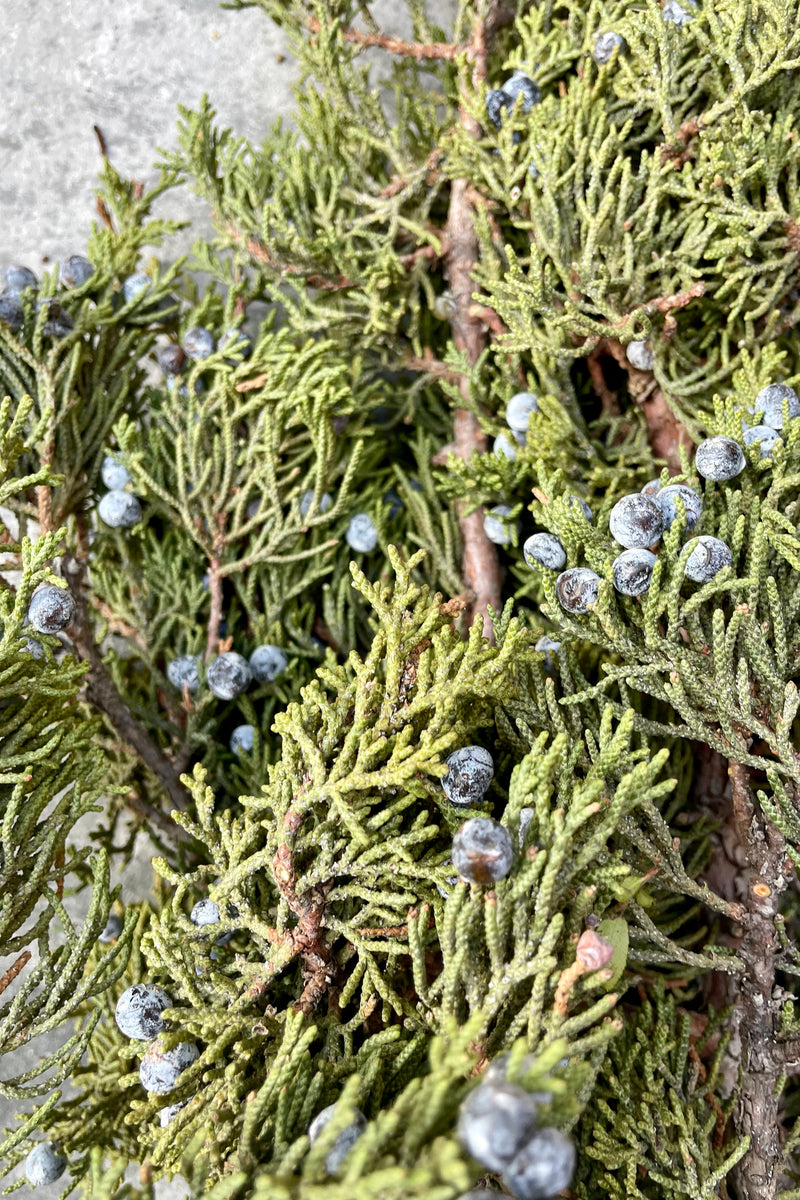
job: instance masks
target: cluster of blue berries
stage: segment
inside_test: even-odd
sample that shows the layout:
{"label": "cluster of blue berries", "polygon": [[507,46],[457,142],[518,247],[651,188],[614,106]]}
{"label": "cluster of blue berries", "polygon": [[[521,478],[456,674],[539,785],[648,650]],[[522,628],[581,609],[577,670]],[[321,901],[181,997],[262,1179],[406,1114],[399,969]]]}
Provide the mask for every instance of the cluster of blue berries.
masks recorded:
{"label": "cluster of blue berries", "polygon": [[[663,535],[681,515],[685,523],[685,533],[692,533],[703,513],[703,497],[683,482],[661,486],[660,480],[652,480],[640,492],[623,496],[610,512],[609,531],[622,550],[612,564],[613,587],[623,595],[637,597],[648,591],[657,559],[655,550]],[[597,600],[601,577],[585,566],[563,570],[567,555],[559,538],[549,533],[532,534],[522,549],[528,566],[560,571],[555,585],[558,602],[568,613],[581,614],[591,611]],[[761,413],[761,423],[750,427],[743,421],[743,440],[746,446],[759,444],[761,458],[770,458],[786,422],[800,418],[800,397],[786,384],[770,384],[759,392],[752,407],[743,410],[749,415]],[[747,462],[742,446],[733,438],[717,435],[707,438],[696,448],[695,467],[699,476],[708,482],[726,483],[744,472]],[[695,583],[707,583],[732,562],[732,552],[723,540],[707,534],[691,537],[683,564],[684,575]]]}
{"label": "cluster of blue berries", "polygon": [[554,1127],[538,1127],[538,1101],[549,1099],[546,1095],[529,1093],[490,1068],[483,1080],[470,1094],[461,1106],[457,1129],[459,1138],[466,1151],[483,1167],[502,1176],[504,1182],[518,1200],[547,1200],[569,1186],[576,1166],[576,1148],[571,1138]]}
{"label": "cluster of blue berries", "polygon": [[[206,671],[206,682],[211,693],[219,699],[229,701],[244,693],[253,681],[260,683],[273,682],[288,667],[288,657],[281,647],[271,644],[256,646],[248,660],[238,652],[228,651],[220,654],[210,662]],[[166,672],[169,682],[182,693],[185,687],[191,695],[200,688],[200,669],[201,657],[197,655],[181,655],[167,664]],[[244,724],[235,728],[230,739],[231,750],[238,754],[252,751],[255,738],[255,726]]]}
{"label": "cluster of blue berries", "polygon": [[108,490],[100,500],[98,507],[98,515],[105,524],[113,528],[128,528],[136,524],[141,519],[142,511],[140,501],[127,488],[131,481],[128,470],[116,456],[108,455],[104,458],[101,468],[101,479]]}
{"label": "cluster of blue berries", "polygon": [[[338,1171],[352,1148],[364,1132],[367,1123],[364,1114],[355,1109],[352,1121],[337,1135],[333,1145],[326,1155],[325,1166],[328,1174],[333,1175]],[[322,1109],[309,1125],[307,1132],[309,1143],[313,1145],[332,1118],[336,1108],[336,1102]]]}
{"label": "cluster of blue berries", "polygon": [[504,432],[500,433],[494,442],[493,449],[495,455],[514,461],[517,453],[516,446],[526,444],[527,433],[531,416],[538,411],[538,399],[534,393],[522,392],[514,395],[507,404],[505,414],[510,436]]}
{"label": "cluster of blue berries", "polygon": [[[467,882],[483,885],[489,885],[507,876],[512,869],[514,858],[513,842],[508,831],[494,819],[482,816],[468,819],[458,829],[452,842],[451,861],[459,876]],[[494,766],[491,754],[482,746],[468,745],[453,752],[446,760],[447,772],[441,779],[441,786],[449,802],[456,808],[468,808],[480,804],[493,779]]]}
{"label": "cluster of blue berries", "polygon": [[180,1076],[199,1056],[198,1046],[192,1042],[180,1042],[167,1049],[161,1036],[166,1030],[162,1013],[175,1005],[172,997],[160,986],[149,984],[134,984],[121,994],[116,1006],[114,1018],[120,1031],[130,1039],[151,1042],[140,1061],[139,1078],[147,1092],[166,1094],[174,1089]]}

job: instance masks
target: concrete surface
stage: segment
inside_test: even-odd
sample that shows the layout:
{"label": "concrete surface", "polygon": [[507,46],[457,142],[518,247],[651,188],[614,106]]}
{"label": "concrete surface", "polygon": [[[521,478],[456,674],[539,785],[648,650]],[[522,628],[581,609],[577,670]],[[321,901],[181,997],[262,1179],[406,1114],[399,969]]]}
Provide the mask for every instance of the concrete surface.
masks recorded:
{"label": "concrete surface", "polygon": [[[257,145],[276,116],[290,117],[296,68],[280,33],[259,9],[228,12],[211,0],[4,0],[0,4],[0,70],[3,120],[0,124],[0,266],[21,262],[40,274],[44,265],[82,251],[95,214],[94,188],[101,160],[93,125],[102,131],[111,161],[124,176],[154,183],[157,148],[176,145],[177,104],[195,107],[206,91],[222,122]],[[162,199],[157,215],[192,220],[192,228],[174,238],[161,256],[165,259],[187,252],[195,236],[212,234],[206,207],[185,188]],[[148,840],[140,836],[135,857],[121,877],[124,902],[150,894],[152,878]],[[404,5],[394,0],[380,0],[369,7],[386,32],[409,36]],[[30,1043],[1,1072],[6,1076],[28,1070],[48,1048]],[[15,1125],[14,1114],[31,1106],[0,1098],[0,1132]],[[429,0],[429,10],[440,24],[448,26],[457,0]],[[177,1200],[187,1192],[181,1179],[159,1186],[160,1200]],[[42,1200],[56,1200],[64,1181],[39,1191]],[[86,910],[79,896],[68,903],[72,917],[79,920]],[[0,975],[9,963],[0,950]],[[382,52],[368,52],[369,59],[377,64]],[[62,1040],[62,1035],[49,1040],[50,1050]],[[75,836],[86,838],[84,823]],[[128,1177],[136,1182],[135,1166]]]}

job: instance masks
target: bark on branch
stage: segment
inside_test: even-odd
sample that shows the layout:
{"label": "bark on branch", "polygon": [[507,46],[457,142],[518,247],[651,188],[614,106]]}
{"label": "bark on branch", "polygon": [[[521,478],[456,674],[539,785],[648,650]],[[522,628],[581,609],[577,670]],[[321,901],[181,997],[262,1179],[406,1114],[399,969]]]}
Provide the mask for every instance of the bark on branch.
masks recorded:
{"label": "bark on branch", "polygon": [[739,953],[745,967],[735,1004],[735,1019],[742,1042],[741,1079],[735,1114],[737,1132],[750,1138],[749,1148],[734,1172],[739,1200],[774,1200],[778,1189],[782,1159],[779,1115],[780,1089],[776,1087],[787,1066],[787,1046],[778,1040],[781,1000],[774,995],[777,954],[780,948],[775,925],[781,891],[786,887],[791,867],[787,860],[784,837],[760,810],[753,799],[749,768],[733,761],[729,765],[733,813],[741,845],[745,848],[747,867],[744,932]]}
{"label": "bark on branch", "polygon": [[[471,367],[477,363],[487,342],[486,327],[474,310],[473,292],[475,288],[473,273],[478,261],[479,249],[468,180],[458,178],[452,182],[447,223],[447,250],[444,260],[444,269],[454,303],[450,323],[455,346],[464,352]],[[459,519],[463,548],[463,570],[465,581],[472,594],[471,616],[482,615],[485,636],[492,640],[493,630],[488,614],[489,605],[497,612],[501,607],[500,570],[497,550],[484,531],[482,508],[466,515],[464,501],[459,504]],[[490,4],[486,17],[476,17],[468,57],[472,62],[472,87],[478,87],[486,78],[487,50],[487,29],[500,5]],[[456,410],[454,424],[456,454],[467,460],[476,449],[486,450],[486,439],[474,415],[464,408]],[[470,136],[476,139],[480,137],[480,127],[462,104],[460,112],[460,123]],[[469,396],[469,381],[461,377],[459,387],[465,402]],[[462,92],[466,90],[467,81],[462,79]]]}

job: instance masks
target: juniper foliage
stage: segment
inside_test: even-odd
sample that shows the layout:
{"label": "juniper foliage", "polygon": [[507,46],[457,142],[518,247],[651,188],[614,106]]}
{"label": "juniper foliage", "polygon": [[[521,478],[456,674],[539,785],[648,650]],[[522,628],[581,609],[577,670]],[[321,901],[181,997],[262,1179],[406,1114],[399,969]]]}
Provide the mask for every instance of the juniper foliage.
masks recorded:
{"label": "juniper foliage", "polygon": [[[183,1173],[194,1196],[280,1200],[454,1200],[486,1177],[456,1137],[458,1106],[492,1062],[540,1099],[541,1119],[578,1143],[577,1196],[767,1199],[798,1196],[798,1027],[793,990],[798,961],[800,561],[800,421],[790,415],[766,456],[745,438],[762,387],[798,379],[798,5],[777,0],[707,0],[679,24],[654,1],[460,2],[451,30],[420,0],[408,0],[409,37],[382,34],[363,3],[257,0],[286,33],[300,66],[294,129],[277,124],[257,148],[218,126],[210,102],[181,111],[180,150],[162,156],[160,183],[147,193],[105,164],[85,283],[65,291],[55,270],[23,297],[23,328],[0,325],[3,583],[0,598],[2,948],[15,958],[0,983],[4,1094],[45,1099],[3,1141],[6,1173],[44,1136],[69,1154],[65,1193],[150,1199],[155,1179]],[[702,495],[702,513],[690,531],[680,495],[642,596],[614,591],[611,508],[659,474]],[[167,1096],[144,1092],[137,1069],[147,1045],[124,1037],[113,1020],[117,998],[134,983],[158,984],[173,998],[161,1044],[195,1043],[200,1052]],[[140,260],[175,228],[150,214],[160,192],[188,182],[210,203],[217,233],[191,260],[213,280],[202,289],[187,264]],[[454,834],[466,817],[499,820],[516,849],[512,871],[490,888],[459,879],[449,858]],[[141,828],[153,839],[157,897],[129,905],[119,937],[97,941],[117,896],[109,881]],[[557,600],[556,574],[521,553],[535,528],[558,536],[569,568],[588,567],[601,581],[590,612],[570,615]],[[210,661],[267,644],[283,648],[288,668],[225,702],[205,686]],[[69,585],[78,604],[75,622],[34,657],[22,631],[31,593],[41,583]],[[475,808],[452,807],[440,784],[453,750],[474,744],[491,751],[495,776]],[[107,454],[123,462],[143,515],[131,528],[111,528],[96,516]],[[735,440],[747,467],[728,482],[701,480],[692,463],[694,443],[712,434]],[[513,457],[484,452],[519,390],[539,398]],[[684,577],[693,536],[725,541],[732,563],[699,587]],[[535,80],[542,100],[487,118],[485,96],[519,69]],[[196,326],[212,331],[217,348],[169,374],[157,369]],[[34,1071],[13,1076],[16,1047],[57,1028],[63,1041]],[[354,560],[344,534],[356,511],[372,517],[379,545]],[[325,1160],[358,1109],[367,1126],[332,1177]],[[482,531],[482,506],[507,507],[510,540],[495,550]],[[177,689],[167,668],[182,655],[197,656],[199,687]],[[600,968],[580,952],[587,930],[611,943],[612,960]],[[75,924],[63,905],[66,882],[88,894],[88,917]],[[101,812],[91,848],[67,840],[79,817]],[[606,64],[591,56],[599,33],[624,39]],[[198,926],[189,917],[200,899],[214,903],[220,921]],[[331,1103],[337,1111],[311,1146],[307,1126]],[[254,339],[249,356],[222,336],[244,326]],[[252,751],[230,750],[232,731],[253,726]],[[138,1189],[123,1181],[129,1162],[144,1163]],[[124,285],[145,268],[147,287]]]}

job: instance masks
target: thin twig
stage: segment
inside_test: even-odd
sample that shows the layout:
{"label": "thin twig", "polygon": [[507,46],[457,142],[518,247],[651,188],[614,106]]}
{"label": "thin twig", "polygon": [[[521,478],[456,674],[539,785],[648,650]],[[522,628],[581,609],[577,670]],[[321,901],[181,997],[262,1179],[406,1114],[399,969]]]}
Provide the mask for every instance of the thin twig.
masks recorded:
{"label": "thin twig", "polygon": [[31,958],[31,952],[26,950],[11,965],[0,978],[0,996],[13,981]]}
{"label": "thin twig", "polygon": [[220,561],[216,557],[211,559],[209,566],[209,573],[210,613],[208,622],[205,658],[207,663],[217,650],[220,638],[220,627],[222,618],[223,600],[223,586],[222,579],[219,573]]}
{"label": "thin twig", "polygon": [[[452,60],[464,48],[452,43],[424,43],[409,42],[399,38],[383,34],[362,32],[349,27],[340,27],[338,31],[345,42],[354,43],[366,47],[378,47],[394,54],[419,60],[429,59]],[[306,24],[309,31],[316,34],[322,32],[322,24],[317,18],[309,17]]]}

